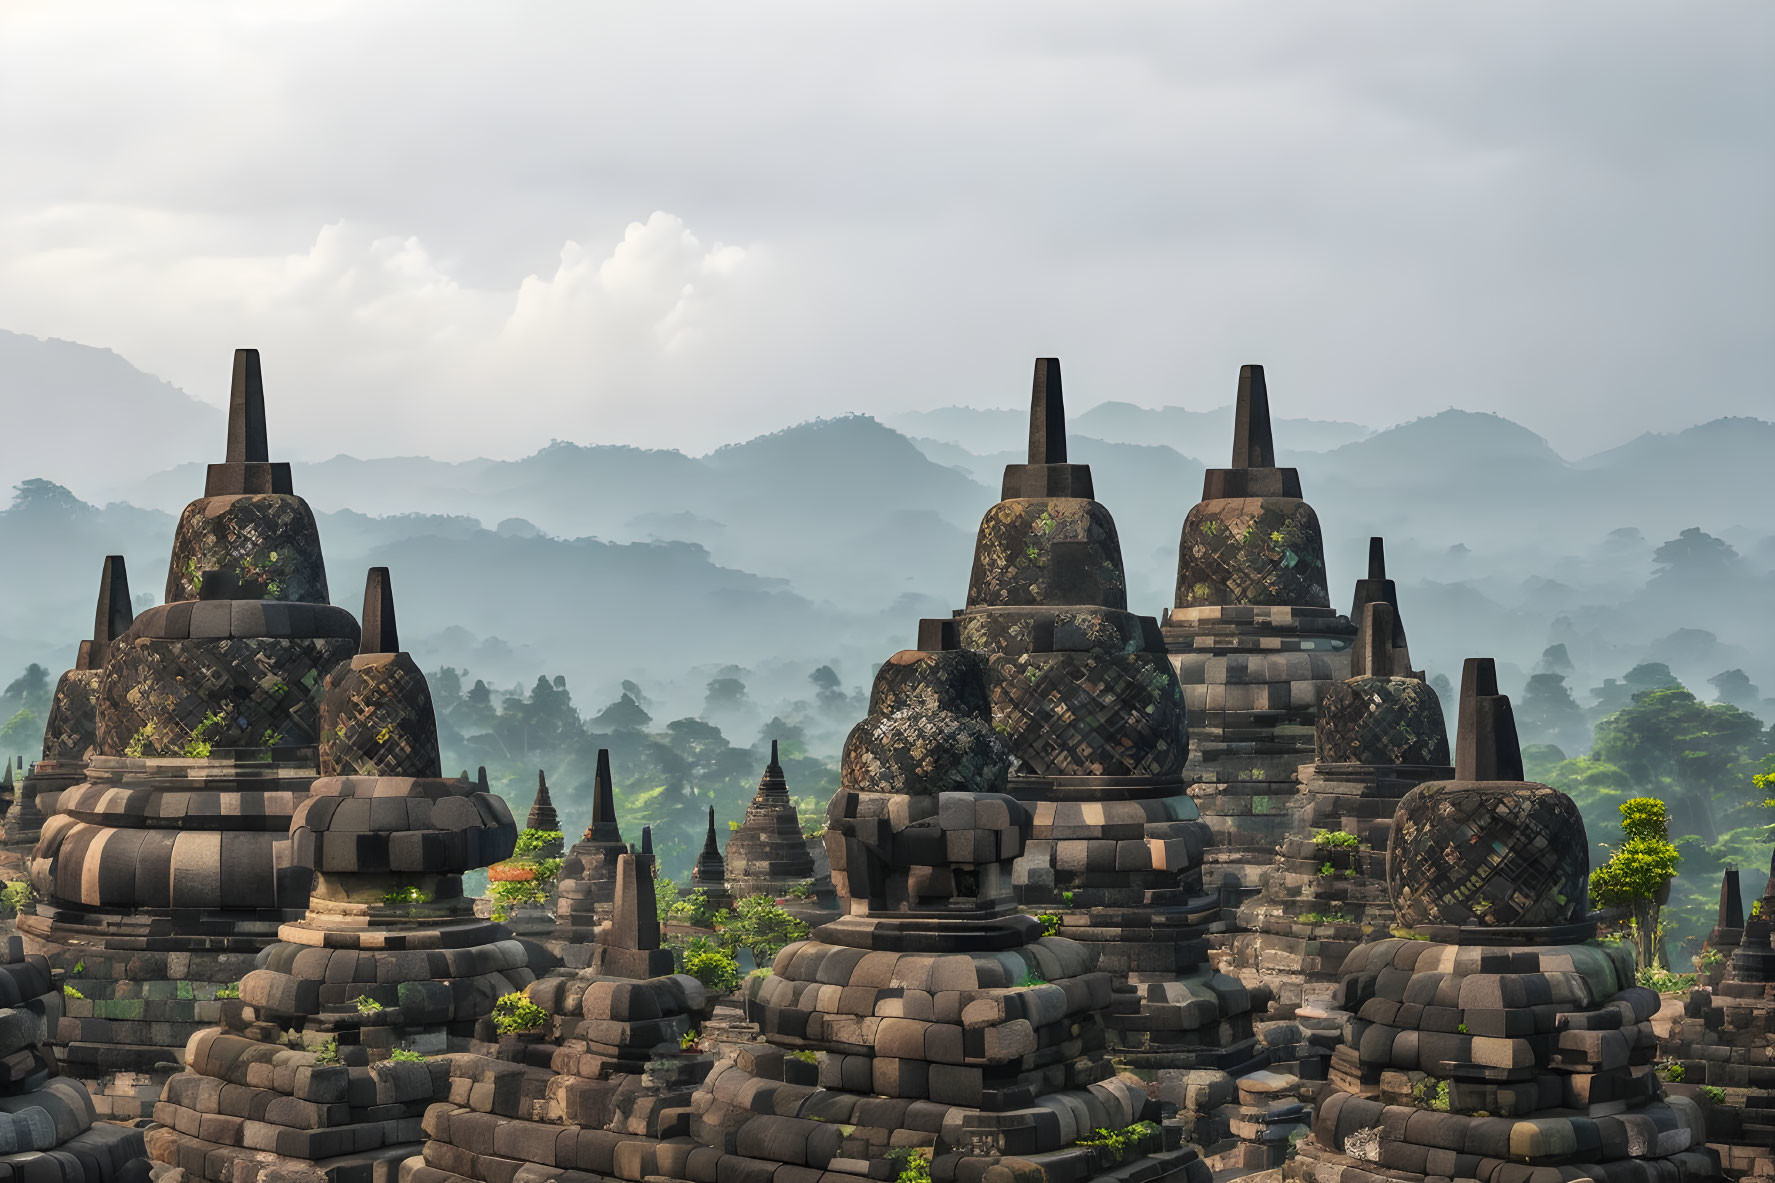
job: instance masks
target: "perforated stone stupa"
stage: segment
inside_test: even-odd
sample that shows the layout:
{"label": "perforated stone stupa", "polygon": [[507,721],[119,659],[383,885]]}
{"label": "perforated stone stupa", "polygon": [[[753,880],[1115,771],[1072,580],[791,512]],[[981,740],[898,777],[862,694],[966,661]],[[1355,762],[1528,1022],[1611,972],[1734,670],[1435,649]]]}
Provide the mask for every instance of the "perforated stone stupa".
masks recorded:
{"label": "perforated stone stupa", "polygon": [[289,838],[290,820],[316,776],[323,679],[356,652],[360,628],[350,612],[327,604],[324,565],[311,511],[290,489],[288,466],[267,461],[263,386],[256,350],[235,354],[227,461],[210,467],[205,492],[180,518],[167,580],[168,603],[145,610],[114,640],[99,683],[95,739],[84,782],[60,792],[33,857],[29,876],[40,900],[17,921],[28,951],[44,954],[84,997],[70,1000],[55,1037],[70,1073],[91,1084],[101,1115],[145,1116],[159,1094],[161,1079],[195,1033],[218,1019],[215,989],[241,979],[281,924],[301,917],[311,875],[294,857]]}
{"label": "perforated stone stupa", "polygon": [[1202,500],[1189,511],[1181,532],[1175,604],[1164,620],[1163,635],[1186,700],[1193,746],[1191,792],[1215,838],[1207,856],[1213,880],[1230,871],[1252,890],[1287,833],[1296,767],[1313,756],[1317,703],[1331,685],[1349,677],[1349,653],[1356,625],[1330,607],[1321,528],[1294,469],[1277,467],[1263,366],[1247,365],[1240,370],[1231,467],[1206,471]]}
{"label": "perforated stone stupa", "polygon": [[292,836],[298,860],[315,869],[315,886],[303,918],[284,925],[239,985],[239,999],[221,1003],[222,1023],[191,1038],[186,1070],[167,1082],[149,1141],[154,1157],[180,1179],[246,1183],[253,1179],[393,1180],[397,1164],[416,1152],[425,1108],[445,1095],[446,1064],[390,1060],[393,1052],[435,1053],[464,1048],[497,999],[532,982],[524,948],[500,926],[477,918],[461,891],[461,874],[510,855],[518,832],[506,804],[462,778],[442,779],[431,695],[417,664],[399,646],[388,569],[374,568],[366,584],[363,641],[357,656],[328,676],[322,706],[321,777],[295,813]]}
{"label": "perforated stone stupa", "polygon": [[1302,767],[1293,825],[1262,882],[1262,891],[1239,911],[1240,933],[1231,939],[1232,955],[1223,966],[1276,998],[1268,1017],[1288,1018],[1307,997],[1323,1001],[1333,992],[1344,960],[1357,943],[1387,936],[1394,920],[1385,871],[1393,814],[1401,798],[1416,785],[1453,776],[1443,713],[1435,692],[1411,665],[1391,580],[1385,578],[1380,538],[1372,540],[1369,578],[1359,581],[1356,596],[1362,624],[1352,656],[1352,677],[1329,688],[1316,720],[1316,762]]}
{"label": "perforated stone stupa", "polygon": [[6,814],[4,843],[0,848],[0,878],[9,883],[27,879],[29,861],[46,819],[45,808],[53,810],[56,794],[85,780],[86,762],[93,752],[96,739],[99,681],[116,639],[124,635],[134,620],[124,557],[112,554],[104,559],[91,638],[80,642],[74,667],[60,676],[50,705],[41,756],[17,786]]}
{"label": "perforated stone stupa", "polygon": [[1775,862],[1772,858],[1770,879],[1748,918],[1744,912],[1735,869],[1723,877],[1718,920],[1707,945],[1723,959],[1687,996],[1682,1015],[1661,1045],[1661,1057],[1675,1068],[1669,1090],[1692,1098],[1703,1110],[1709,1144],[1719,1155],[1728,1178],[1775,1176]]}
{"label": "perforated stone stupa", "polygon": [[1656,1046],[1649,1021],[1660,1005],[1655,992],[1636,985],[1632,949],[1595,943],[1596,924],[1586,916],[1587,842],[1582,820],[1570,799],[1546,786],[1524,783],[1509,699],[1498,694],[1491,660],[1471,659],[1464,669],[1454,779],[1418,786],[1398,806],[1388,870],[1395,908],[1412,939],[1391,938],[1355,947],[1344,966],[1336,1001],[1349,1017],[1308,1137],[1286,1169],[1290,1178],[1325,1183],[1470,1179],[1493,1183],[1591,1179],[1632,1183],[1713,1178],[1719,1167],[1703,1144],[1702,1115],[1687,1098],[1665,1097],[1651,1068]]}
{"label": "perforated stone stupa", "polygon": [[1122,1053],[1148,1066],[1234,1068],[1253,1057],[1247,991],[1235,980],[1204,969],[1207,927],[1219,919],[1220,903],[1201,883],[1205,831],[1183,781],[1189,746],[1183,695],[1166,655],[1156,620],[1129,612],[1119,538],[1110,512],[1094,498],[1090,468],[1067,460],[1063,393],[1058,360],[1039,359],[1033,377],[1028,462],[1006,466],[1001,501],[987,510],[979,530],[966,607],[952,620],[925,621],[920,631],[922,650],[962,647],[984,657],[993,724],[1012,747],[1008,789],[1033,815],[1030,841],[1014,870],[1018,899],[1028,910],[1058,918],[1061,932],[1093,947],[1101,969],[1132,984],[1117,994],[1111,1024]]}
{"label": "perforated stone stupa", "polygon": [[818,877],[795,803],[789,794],[779,756],[778,741],[772,740],[770,758],[739,828],[732,834],[724,857],[727,891],[737,900],[757,894],[787,899],[797,912],[836,910],[836,901],[829,877]]}

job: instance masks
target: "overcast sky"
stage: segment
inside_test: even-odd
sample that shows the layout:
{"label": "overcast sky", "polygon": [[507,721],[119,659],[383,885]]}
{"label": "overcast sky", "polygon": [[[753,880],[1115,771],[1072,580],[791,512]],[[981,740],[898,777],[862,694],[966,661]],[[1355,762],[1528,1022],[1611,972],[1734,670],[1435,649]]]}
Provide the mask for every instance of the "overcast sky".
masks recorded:
{"label": "overcast sky", "polygon": [[261,347],[281,455],[522,455],[552,438],[702,449],[821,415],[1021,402],[1035,355],[1060,355],[1075,407],[1111,399],[1206,408],[1230,402],[1240,362],[1266,362],[1277,414],[1388,424],[1453,406],[1508,414],[1574,455],[1725,414],[1775,416],[1775,119],[1775,5],[1747,3],[1137,3],[438,3],[5,3],[0,19],[0,328],[106,346],[205,400],[222,401],[234,345]]}

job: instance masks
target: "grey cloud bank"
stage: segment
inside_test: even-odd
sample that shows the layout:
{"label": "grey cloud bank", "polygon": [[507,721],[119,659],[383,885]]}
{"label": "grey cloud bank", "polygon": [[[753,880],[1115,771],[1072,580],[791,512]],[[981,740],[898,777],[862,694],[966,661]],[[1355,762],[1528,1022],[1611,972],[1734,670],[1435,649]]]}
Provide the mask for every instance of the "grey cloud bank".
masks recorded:
{"label": "grey cloud bank", "polygon": [[1224,406],[1240,362],[1266,362],[1281,414],[1386,425],[1455,406],[1507,414],[1575,456],[1725,414],[1767,415],[1775,301],[1772,15],[1765,4],[1217,5],[899,5],[870,6],[266,5],[10,6],[0,18],[0,133],[13,166],[0,201],[0,328],[106,346],[203,400],[220,402],[233,345],[263,348],[275,387],[317,413],[389,412],[353,440],[320,415],[280,413],[276,430],[285,455],[524,455],[552,438],[703,449],[820,414],[1019,404],[1029,356],[1062,355],[1076,401]]}

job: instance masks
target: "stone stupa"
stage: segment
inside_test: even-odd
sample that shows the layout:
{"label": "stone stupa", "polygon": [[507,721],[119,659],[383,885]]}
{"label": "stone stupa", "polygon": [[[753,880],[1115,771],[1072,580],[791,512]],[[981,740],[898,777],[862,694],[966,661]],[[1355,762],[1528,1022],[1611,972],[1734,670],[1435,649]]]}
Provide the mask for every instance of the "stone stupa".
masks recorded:
{"label": "stone stupa", "polygon": [[1256,1061],[1247,991],[1236,980],[1206,968],[1207,932],[1221,916],[1221,899],[1201,881],[1206,834],[1183,778],[1190,745],[1184,699],[1154,619],[1129,612],[1119,537],[1110,511],[1095,499],[1090,466],[1068,462],[1060,362],[1045,357],[1034,364],[1027,463],[1006,466],[1001,500],[985,512],[978,534],[965,609],[950,619],[923,622],[919,647],[931,651],[959,646],[983,656],[993,722],[1013,751],[1008,790],[1032,813],[1031,837],[1014,870],[1018,900],[1058,931],[1092,947],[1100,968],[1127,985],[1117,992],[1110,1023],[1120,1057],[1146,1068],[1238,1070]]}
{"label": "stone stupa", "polygon": [[1191,792],[1215,838],[1208,857],[1212,880],[1230,872],[1252,891],[1288,832],[1297,766],[1313,758],[1317,704],[1331,685],[1347,678],[1355,625],[1330,606],[1322,533],[1316,514],[1303,497],[1297,469],[1277,467],[1263,366],[1245,365],[1240,370],[1231,467],[1206,471],[1202,500],[1189,511],[1181,532],[1175,604],[1164,620],[1163,638],[1183,687],[1193,744]]}
{"label": "stone stupa", "polygon": [[1491,659],[1469,659],[1463,674],[1453,780],[1421,784],[1398,805],[1388,860],[1388,878],[1402,935],[1355,947],[1344,966],[1335,1001],[1349,1016],[1307,1138],[1287,1165],[1288,1178],[1321,1183],[1471,1179],[1495,1183],[1593,1179],[1624,1183],[1677,1183],[1718,1177],[1718,1163],[1703,1147],[1702,1115],[1689,1099],[1665,1096],[1651,1066],[1657,1048],[1650,1021],[1660,1006],[1657,993],[1636,985],[1632,948],[1600,945],[1587,907],[1588,851],[1583,822],[1570,798],[1547,786],[1525,783],[1509,699],[1498,693]]}
{"label": "stone stupa", "polygon": [[298,859],[315,870],[315,884],[304,916],[285,925],[240,984],[239,999],[222,1003],[222,1024],[192,1037],[184,1071],[167,1082],[149,1140],[154,1158],[188,1180],[235,1183],[255,1177],[393,1183],[399,1162],[416,1153],[425,1109],[445,1095],[445,1064],[391,1061],[390,1054],[462,1051],[497,999],[532,982],[524,948],[500,926],[477,918],[461,890],[461,874],[510,855],[518,831],[504,802],[462,778],[442,779],[432,699],[424,675],[399,644],[387,568],[372,568],[367,582],[361,650],[327,679],[321,712],[320,777],[295,813],[292,836]]}
{"label": "stone stupa", "polygon": [[566,852],[558,881],[558,907],[554,941],[562,947],[593,941],[597,925],[608,918],[615,898],[617,859],[628,851],[617,822],[609,750],[599,748],[595,770],[593,816],[580,841]]}
{"label": "stone stupa", "polygon": [[702,891],[711,905],[724,911],[733,907],[733,897],[726,884],[725,860],[719,845],[714,806],[709,806],[708,822],[704,845],[693,866],[689,883],[690,891]]}
{"label": "stone stupa", "polygon": [[1371,541],[1370,577],[1359,582],[1356,597],[1361,628],[1352,655],[1352,677],[1329,688],[1315,723],[1316,762],[1300,769],[1301,790],[1291,828],[1262,882],[1262,890],[1238,912],[1242,932],[1231,938],[1231,956],[1222,964],[1253,986],[1261,986],[1276,998],[1268,1017],[1287,1018],[1309,997],[1323,1002],[1333,992],[1346,957],[1357,943],[1387,936],[1394,922],[1385,869],[1393,815],[1401,797],[1420,784],[1453,776],[1442,707],[1433,689],[1411,665],[1391,580],[1385,580],[1380,538]]}
{"label": "stone stupa", "polygon": [[290,845],[290,820],[315,779],[325,676],[357,651],[360,627],[349,611],[329,605],[323,557],[312,512],[292,491],[288,464],[268,462],[264,396],[257,351],[237,350],[230,399],[227,460],[209,467],[204,494],[179,517],[166,584],[166,603],[144,610],[114,643],[99,682],[95,739],[84,782],[60,792],[32,859],[30,878],[39,900],[16,921],[27,947],[67,972],[82,998],[70,998],[56,1037],[69,1073],[91,1084],[101,1116],[146,1116],[191,1036],[220,1017],[214,991],[241,979],[283,924],[303,916],[311,876]]}
{"label": "stone stupa", "polygon": [[110,555],[104,559],[91,638],[80,642],[74,667],[63,673],[56,686],[48,714],[40,758],[20,780],[6,813],[4,842],[0,844],[0,879],[11,882],[27,879],[30,856],[39,840],[47,809],[53,811],[56,794],[85,780],[86,761],[92,755],[96,738],[99,682],[115,641],[127,631],[134,619],[126,569],[122,555]]}
{"label": "stone stupa", "polygon": [[724,857],[725,881],[730,895],[736,900],[759,894],[789,901],[787,907],[802,914],[832,913],[837,907],[830,879],[818,877],[795,803],[789,794],[779,755],[778,741],[772,740],[769,760],[739,828],[731,835]]}

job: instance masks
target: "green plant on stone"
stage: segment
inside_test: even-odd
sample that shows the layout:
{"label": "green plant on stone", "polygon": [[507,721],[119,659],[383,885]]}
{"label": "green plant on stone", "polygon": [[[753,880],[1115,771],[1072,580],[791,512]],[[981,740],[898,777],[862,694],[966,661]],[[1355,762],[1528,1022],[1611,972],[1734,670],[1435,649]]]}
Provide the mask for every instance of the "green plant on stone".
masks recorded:
{"label": "green plant on stone", "polygon": [[932,1183],[931,1169],[932,1149],[927,1147],[900,1147],[889,1150],[885,1156],[890,1165],[896,1167],[895,1183]]}
{"label": "green plant on stone", "polygon": [[687,1051],[695,1051],[701,1036],[700,1031],[693,1029],[681,1036],[679,1043],[680,1050]]}
{"label": "green plant on stone", "polygon": [[1032,966],[1026,972],[1022,979],[1015,984],[1020,988],[1029,988],[1047,984],[1047,980]]}
{"label": "green plant on stone", "polygon": [[797,883],[788,888],[786,895],[791,898],[802,899],[813,898],[814,892],[812,881],[806,881]]}
{"label": "green plant on stone", "polygon": [[1069,890],[1061,893],[1061,897],[1063,904],[1069,907],[1074,903],[1074,892]]}
{"label": "green plant on stone", "polygon": [[547,1014],[521,991],[515,991],[499,997],[493,1006],[492,1015],[496,1031],[503,1035],[523,1033],[540,1029],[547,1021]]}
{"label": "green plant on stone", "polygon": [[62,988],[64,996],[77,999],[84,999],[85,996],[73,986],[69,984],[64,984]]}
{"label": "green plant on stone", "polygon": [[154,740],[155,732],[154,724],[150,721],[146,723],[131,736],[124,747],[124,756],[128,758],[144,758],[147,754],[148,745]]}
{"label": "green plant on stone", "polygon": [[527,828],[520,833],[514,845],[514,857],[522,859],[536,854],[553,844],[561,842],[564,836],[562,832]]}
{"label": "green plant on stone", "polygon": [[212,710],[193,728],[181,752],[182,757],[189,759],[208,759],[212,751],[212,742],[205,737],[224,722],[224,718],[220,710]]}
{"label": "green plant on stone", "polygon": [[353,999],[352,1003],[361,1015],[371,1015],[383,1009],[380,1003],[366,995],[360,995]]}
{"label": "green plant on stone", "polygon": [[1340,912],[1325,913],[1309,912],[1299,916],[1299,923],[1309,925],[1332,924],[1351,924],[1356,922],[1352,918]]}
{"label": "green plant on stone", "polygon": [[74,976],[81,976],[85,971],[85,966],[84,959],[80,959],[70,972]]}
{"label": "green plant on stone", "polygon": [[239,999],[241,995],[240,984],[236,982],[217,987],[215,994],[217,1000]]}
{"label": "green plant on stone", "polygon": [[1115,1130],[1099,1127],[1089,1135],[1079,1138],[1075,1145],[1084,1146],[1105,1147],[1121,1157],[1139,1146],[1142,1140],[1157,1135],[1159,1127],[1150,1122],[1141,1121],[1120,1129]]}
{"label": "green plant on stone", "polygon": [[16,914],[23,912],[35,899],[35,894],[30,884],[24,881],[8,882],[0,892],[0,902],[9,913]]}
{"label": "green plant on stone", "polygon": [[717,940],[732,954],[743,948],[749,950],[758,964],[772,961],[785,946],[806,937],[809,931],[808,925],[786,911],[767,895],[754,895],[737,901],[732,913],[717,918]]}
{"label": "green plant on stone", "polygon": [[1682,1083],[1687,1075],[1683,1065],[1674,1061],[1670,1061],[1658,1066],[1655,1073],[1665,1081],[1671,1083]]}
{"label": "green plant on stone", "polygon": [[391,889],[384,893],[383,902],[387,905],[418,904],[432,902],[431,894],[415,884]]}
{"label": "green plant on stone", "polygon": [[1468,1025],[1464,1022],[1457,1024],[1457,1033],[1464,1035],[1469,1034]]}
{"label": "green plant on stone", "polygon": [[1710,946],[1704,950],[1696,960],[1696,965],[1699,972],[1705,974],[1711,973],[1715,969],[1722,964],[1724,960],[1723,956],[1718,949]]}
{"label": "green plant on stone", "polygon": [[727,994],[738,988],[741,980],[738,962],[728,951],[707,938],[699,936],[691,938],[682,955],[683,971],[717,994]]}
{"label": "green plant on stone", "polygon": [[1699,977],[1695,974],[1679,974],[1668,970],[1656,968],[1640,968],[1636,974],[1636,984],[1653,990],[1659,993],[1670,993],[1685,992],[1695,988]]}
{"label": "green plant on stone", "polygon": [[1312,833],[1313,846],[1320,849],[1333,848],[1355,849],[1359,847],[1359,840],[1357,836],[1342,830],[1331,831],[1322,829],[1315,829]]}
{"label": "green plant on stone", "polygon": [[324,1066],[338,1065],[343,1063],[336,1038],[329,1038],[317,1047],[314,1051],[316,1064]]}
{"label": "green plant on stone", "polygon": [[422,1063],[426,1062],[427,1057],[419,1053],[404,1048],[397,1048],[390,1051],[388,1058],[390,1061],[404,1063],[411,1062]]}
{"label": "green plant on stone", "polygon": [[1037,919],[1041,923],[1043,936],[1056,936],[1060,934],[1062,926],[1062,918],[1059,914],[1043,912],[1037,915]]}
{"label": "green plant on stone", "polygon": [[819,1059],[818,1055],[815,1051],[808,1049],[798,1049],[788,1053],[791,1057],[806,1063],[813,1064],[817,1064]]}
{"label": "green plant on stone", "polygon": [[1704,1085],[1699,1087],[1698,1091],[1710,1104],[1721,1105],[1726,1101],[1726,1094],[1724,1088],[1718,1086]]}
{"label": "green plant on stone", "polygon": [[1318,873],[1321,877],[1333,877],[1336,873],[1336,868],[1328,861],[1320,866]]}

